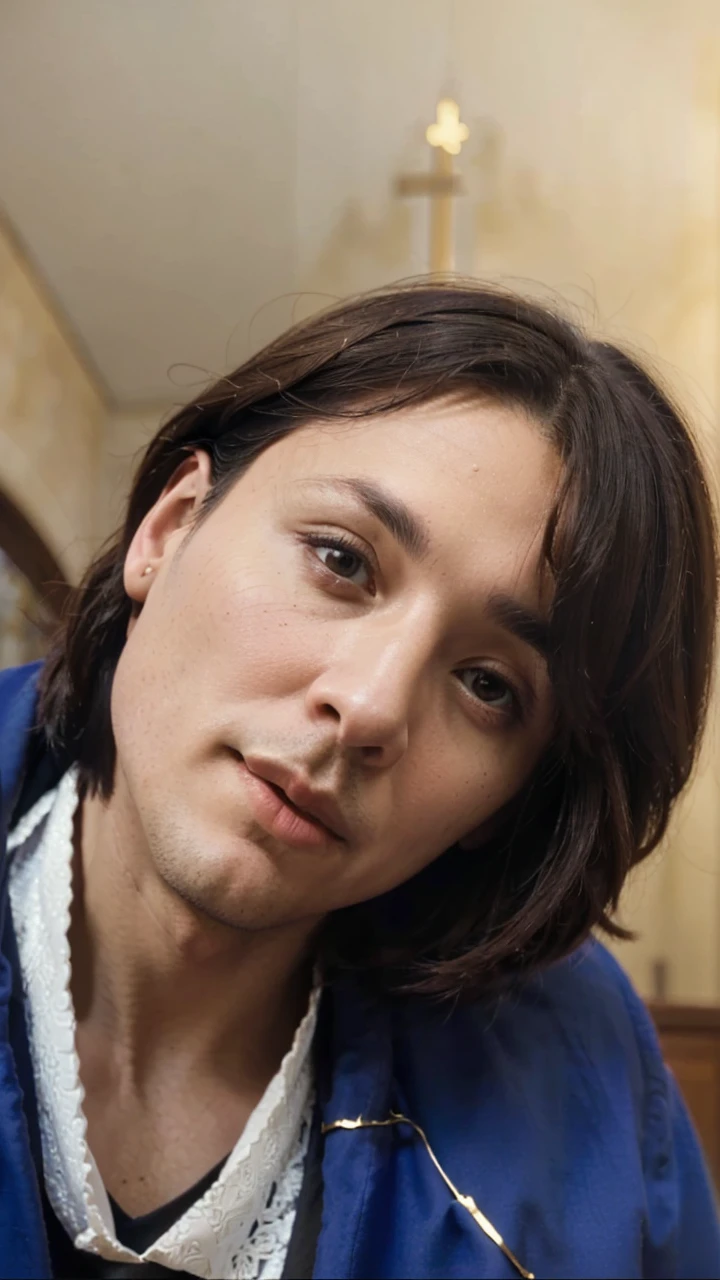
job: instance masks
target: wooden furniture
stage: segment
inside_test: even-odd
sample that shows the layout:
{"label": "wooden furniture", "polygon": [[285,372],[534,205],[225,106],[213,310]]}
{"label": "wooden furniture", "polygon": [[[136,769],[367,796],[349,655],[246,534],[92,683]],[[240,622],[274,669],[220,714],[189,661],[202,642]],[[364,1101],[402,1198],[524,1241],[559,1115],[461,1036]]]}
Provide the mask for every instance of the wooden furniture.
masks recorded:
{"label": "wooden furniture", "polygon": [[657,1002],[649,1006],[656,1024],[666,1061],[671,1068],[684,1096],[700,1137],[716,1187],[720,1190],[720,1007],[682,1006]]}

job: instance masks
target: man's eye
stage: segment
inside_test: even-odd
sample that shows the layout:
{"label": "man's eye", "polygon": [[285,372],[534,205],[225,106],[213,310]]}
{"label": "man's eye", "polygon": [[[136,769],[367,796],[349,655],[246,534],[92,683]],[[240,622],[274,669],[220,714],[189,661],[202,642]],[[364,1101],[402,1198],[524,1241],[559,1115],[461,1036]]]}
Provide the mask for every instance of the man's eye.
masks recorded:
{"label": "man's eye", "polygon": [[357,586],[365,588],[369,587],[371,583],[371,576],[369,568],[364,558],[354,550],[340,543],[325,542],[321,544],[313,544],[315,554],[328,569],[335,575]]}
{"label": "man's eye", "polygon": [[516,695],[508,682],[493,672],[485,668],[467,668],[457,673],[461,683],[465,686],[472,695],[485,704],[500,711],[511,712],[516,706]]}

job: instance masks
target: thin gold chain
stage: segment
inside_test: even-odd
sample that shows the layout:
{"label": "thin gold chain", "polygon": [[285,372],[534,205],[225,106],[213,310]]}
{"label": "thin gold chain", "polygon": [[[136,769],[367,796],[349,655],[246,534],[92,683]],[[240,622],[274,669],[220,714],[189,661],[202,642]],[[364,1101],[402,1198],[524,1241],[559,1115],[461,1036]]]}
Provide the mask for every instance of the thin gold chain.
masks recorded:
{"label": "thin gold chain", "polygon": [[453,1183],[440,1164],[431,1147],[423,1129],[411,1119],[398,1113],[391,1112],[389,1117],[384,1120],[343,1119],[322,1125],[322,1133],[326,1134],[336,1130],[355,1130],[363,1128],[377,1128],[404,1124],[410,1126],[419,1136],[424,1144],[429,1156],[452,1195],[468,1212],[483,1232],[503,1253],[517,1271],[522,1280],[535,1280],[533,1273],[524,1268],[506,1244],[500,1234],[480,1210],[471,1196],[462,1194]]}

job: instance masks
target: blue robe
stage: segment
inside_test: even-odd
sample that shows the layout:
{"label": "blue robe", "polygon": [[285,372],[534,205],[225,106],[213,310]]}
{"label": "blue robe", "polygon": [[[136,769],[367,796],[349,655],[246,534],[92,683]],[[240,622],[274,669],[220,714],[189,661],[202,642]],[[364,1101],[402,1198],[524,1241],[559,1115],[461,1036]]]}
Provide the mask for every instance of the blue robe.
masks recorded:
{"label": "blue robe", "polygon": [[[663,1063],[651,1019],[619,967],[602,946],[592,942],[527,984],[523,991],[491,1011],[481,1005],[445,1011],[416,1001],[386,1001],[370,995],[350,978],[333,983],[324,995],[326,1037],[323,1121],[384,1119],[399,1111],[421,1126],[442,1168],[461,1193],[472,1197],[523,1266],[537,1277],[679,1277],[720,1277],[720,1235],[709,1178],[684,1105]],[[512,1277],[519,1273],[446,1186],[419,1136],[407,1126],[331,1130],[324,1139],[323,1210],[314,1268],[314,1277]],[[23,1023],[21,983],[3,873],[0,916],[0,1277],[51,1277],[38,1185],[39,1149],[31,1069]],[[34,716],[36,667],[0,673],[1,849],[21,785]]]}

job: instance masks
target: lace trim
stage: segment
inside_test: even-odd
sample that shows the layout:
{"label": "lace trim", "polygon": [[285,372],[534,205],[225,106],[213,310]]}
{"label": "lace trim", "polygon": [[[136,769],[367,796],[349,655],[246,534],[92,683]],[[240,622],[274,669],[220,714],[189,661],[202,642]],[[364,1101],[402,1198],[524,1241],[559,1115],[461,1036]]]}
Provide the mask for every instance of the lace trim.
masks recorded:
{"label": "lace trim", "polygon": [[[281,1275],[300,1188],[313,1105],[310,1054],[320,990],[315,991],[289,1051],[254,1112],[218,1178],[206,1192],[152,1247],[139,1256],[117,1240],[107,1194],[87,1143],[84,1099],[75,1044],[75,1018],[70,989],[70,953],[68,935],[72,897],[72,837],[77,798],[77,773],[71,769],[55,792],[44,795],[9,836],[8,849],[14,851],[10,874],[11,907],[16,928],[25,989],[28,1026],[35,1075],[46,1187],[53,1209],[77,1246],[110,1260],[153,1261],[203,1277],[241,1277],[245,1280],[273,1280]],[[46,819],[39,845],[25,857],[24,845]]]}
{"label": "lace trim", "polygon": [[[36,1086],[46,1188],[53,1209],[72,1239],[90,1227],[94,1235],[114,1231],[112,1215],[107,1195],[86,1142],[86,1123],[82,1107],[84,1098],[75,1046],[75,1018],[70,991],[71,966],[68,934],[72,896],[72,837],[77,795],[75,771],[68,772],[54,794],[42,798],[9,839],[9,847],[17,849],[11,868],[10,897],[23,975],[28,1023]],[[22,847],[48,812],[47,824],[34,856],[24,858]]]}
{"label": "lace trim", "polygon": [[[309,1137],[311,1110],[309,1106],[289,1161],[280,1176],[272,1181],[258,1209],[241,1211],[232,1179],[227,1184],[221,1197],[213,1194],[218,1183],[154,1246],[147,1250],[143,1259],[190,1271],[209,1280],[213,1277],[227,1277],[233,1280],[280,1280],[295,1219]],[[208,1226],[212,1231],[212,1244],[210,1248]]]}

